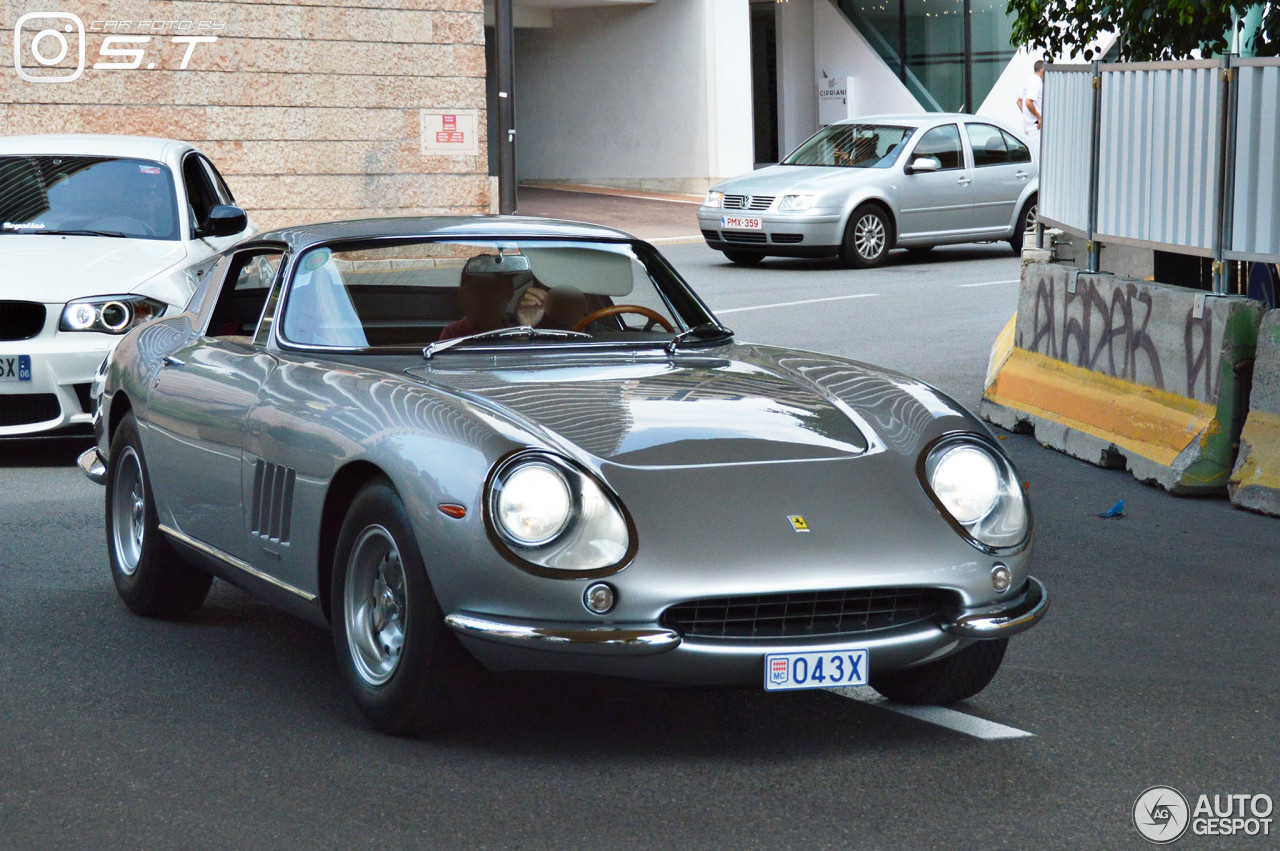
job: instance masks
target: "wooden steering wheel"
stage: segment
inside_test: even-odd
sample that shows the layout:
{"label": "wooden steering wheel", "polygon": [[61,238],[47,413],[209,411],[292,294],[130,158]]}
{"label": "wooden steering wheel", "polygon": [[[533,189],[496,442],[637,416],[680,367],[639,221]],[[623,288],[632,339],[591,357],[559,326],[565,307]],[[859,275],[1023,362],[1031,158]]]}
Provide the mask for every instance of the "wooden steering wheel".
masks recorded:
{"label": "wooden steering wheel", "polygon": [[573,326],[572,331],[579,332],[594,322],[598,320],[626,313],[634,313],[642,315],[650,320],[644,330],[649,331],[655,323],[662,326],[666,332],[674,333],[674,328],[667,319],[652,309],[638,305],[621,304],[607,307],[597,310],[587,315]]}

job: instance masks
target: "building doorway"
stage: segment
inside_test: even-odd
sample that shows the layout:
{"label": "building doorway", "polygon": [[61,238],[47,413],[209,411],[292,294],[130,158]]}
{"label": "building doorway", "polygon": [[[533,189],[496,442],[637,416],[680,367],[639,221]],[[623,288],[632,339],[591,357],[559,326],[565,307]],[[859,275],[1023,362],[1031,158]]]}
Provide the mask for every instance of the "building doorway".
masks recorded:
{"label": "building doorway", "polygon": [[752,90],[755,158],[756,166],[776,163],[779,159],[778,92],[777,65],[777,32],[775,12],[776,0],[765,2],[751,2],[750,10]]}

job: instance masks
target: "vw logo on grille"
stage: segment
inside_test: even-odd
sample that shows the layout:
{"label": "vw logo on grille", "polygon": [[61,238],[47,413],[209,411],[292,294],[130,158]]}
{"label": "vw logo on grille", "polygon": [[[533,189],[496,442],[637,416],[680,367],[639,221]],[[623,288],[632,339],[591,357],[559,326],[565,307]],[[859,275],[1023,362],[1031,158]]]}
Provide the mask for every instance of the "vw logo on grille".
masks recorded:
{"label": "vw logo on grille", "polygon": [[751,205],[752,201],[752,196],[746,195],[743,200],[743,207],[748,209]]}

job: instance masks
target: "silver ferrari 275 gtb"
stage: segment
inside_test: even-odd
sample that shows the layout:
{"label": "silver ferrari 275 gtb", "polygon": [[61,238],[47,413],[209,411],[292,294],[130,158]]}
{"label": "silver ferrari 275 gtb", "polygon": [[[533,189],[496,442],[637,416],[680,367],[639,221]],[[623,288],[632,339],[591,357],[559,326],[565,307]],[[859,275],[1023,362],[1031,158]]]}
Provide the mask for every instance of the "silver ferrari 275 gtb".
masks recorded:
{"label": "silver ferrari 275 gtb", "polygon": [[825,355],[738,342],[652,245],[608,228],[536,219],[463,217],[339,222],[260,234],[225,252],[182,313],[146,323],[126,335],[95,379],[97,441],[79,465],[105,488],[106,539],[114,583],[128,608],[144,616],[179,617],[200,607],[215,575],[333,631],[339,665],[360,709],[378,729],[403,734],[435,725],[456,695],[468,655],[492,671],[569,671],[676,684],[752,684],[770,691],[868,684],[894,701],[943,704],[975,695],[996,675],[1009,637],[1037,623],[1049,605],[1043,585],[1028,574],[1033,520],[1018,473],[984,426],[946,395],[903,375]]}

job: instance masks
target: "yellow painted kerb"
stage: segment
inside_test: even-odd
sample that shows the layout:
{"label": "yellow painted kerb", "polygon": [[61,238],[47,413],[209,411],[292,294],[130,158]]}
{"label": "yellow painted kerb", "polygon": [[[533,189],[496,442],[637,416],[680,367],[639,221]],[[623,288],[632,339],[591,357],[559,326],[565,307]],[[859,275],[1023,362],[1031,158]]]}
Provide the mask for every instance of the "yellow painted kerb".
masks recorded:
{"label": "yellow painted kerb", "polygon": [[1248,453],[1232,477],[1232,483],[1236,488],[1257,487],[1280,490],[1280,415],[1255,410],[1248,414],[1241,436],[1241,445],[1248,444]]}
{"label": "yellow painted kerb", "polygon": [[992,403],[1012,408],[1093,436],[1165,466],[1171,466],[1176,457],[1196,440],[1217,430],[1215,406],[1183,396],[1115,378],[1015,347],[983,397]]}

